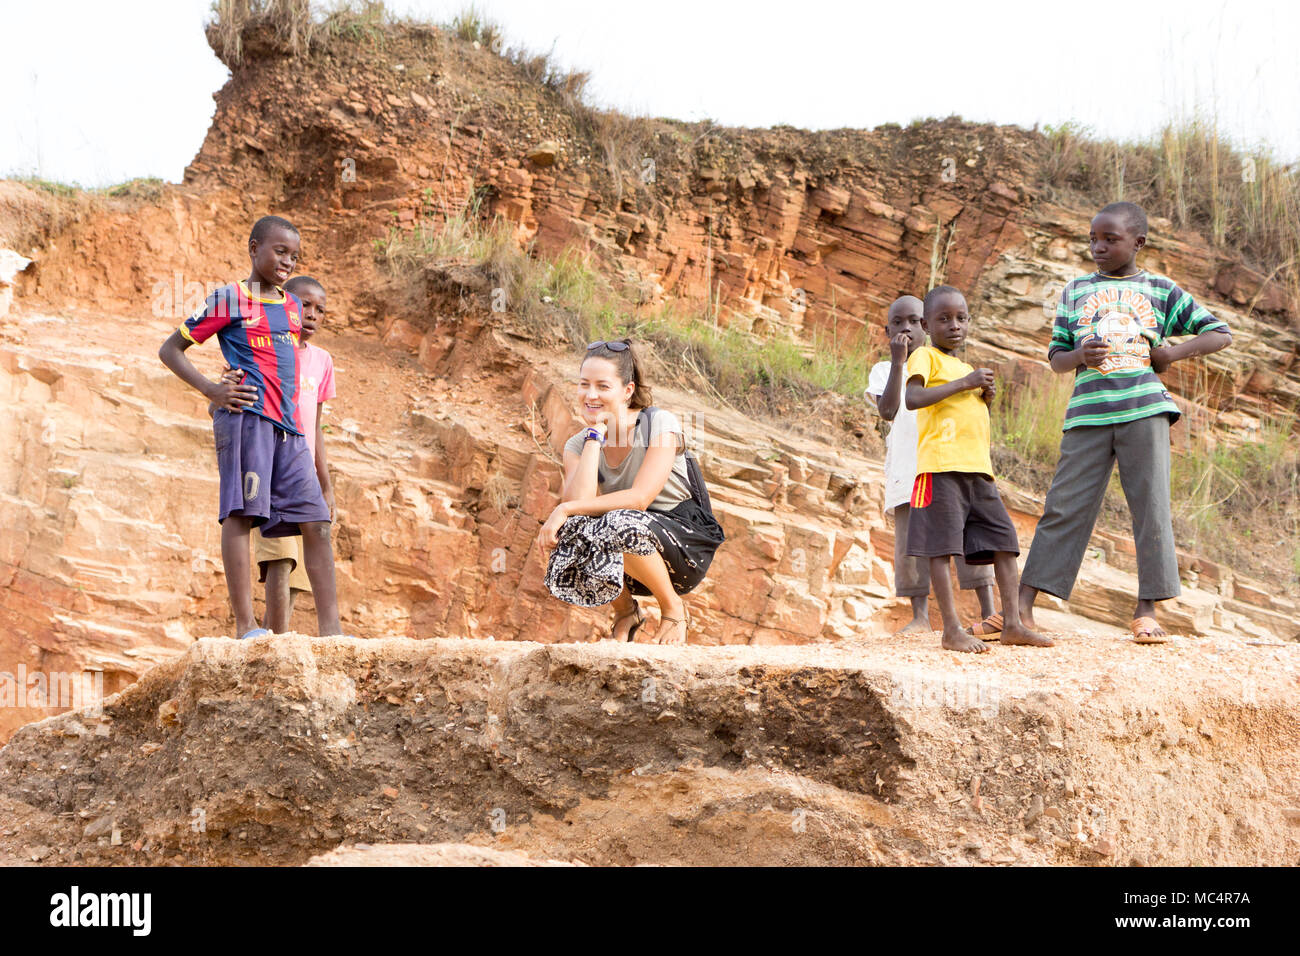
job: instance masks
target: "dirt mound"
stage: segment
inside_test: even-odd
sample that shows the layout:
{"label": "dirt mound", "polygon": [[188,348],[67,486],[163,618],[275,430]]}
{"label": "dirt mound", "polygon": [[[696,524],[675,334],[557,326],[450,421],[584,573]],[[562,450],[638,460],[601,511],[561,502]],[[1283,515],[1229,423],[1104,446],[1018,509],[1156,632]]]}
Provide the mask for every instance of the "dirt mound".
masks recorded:
{"label": "dirt mound", "polygon": [[1300,714],[1295,705],[1300,650],[1223,642],[1140,649],[1109,634],[1066,642],[1053,652],[997,648],[977,661],[904,640],[851,648],[669,648],[507,642],[322,639],[200,640],[180,659],[158,666],[95,712],[72,712],[23,727],[0,753],[0,794],[25,825],[0,835],[0,852],[14,859],[53,863],[300,863],[349,844],[464,844],[584,863],[1060,863],[1279,864],[1294,861],[1300,837],[1289,821],[1300,804]]}

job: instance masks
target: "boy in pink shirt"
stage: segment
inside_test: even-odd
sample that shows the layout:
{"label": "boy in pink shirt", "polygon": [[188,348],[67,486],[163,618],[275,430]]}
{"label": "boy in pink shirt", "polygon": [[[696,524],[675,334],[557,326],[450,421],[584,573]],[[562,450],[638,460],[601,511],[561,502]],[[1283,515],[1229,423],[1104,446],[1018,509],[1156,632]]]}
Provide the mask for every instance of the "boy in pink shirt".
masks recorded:
{"label": "boy in pink shirt", "polygon": [[[325,402],[335,397],[333,359],[327,351],[308,342],[318,329],[325,316],[326,293],[320,281],[308,276],[295,276],[285,283],[284,288],[302,303],[302,326],[299,338],[297,361],[299,380],[299,411],[304,435],[312,455],[321,490],[333,521],[335,512],[334,498],[321,427],[321,411]],[[266,583],[266,614],[262,625],[276,633],[287,632],[296,596],[301,591],[312,592],[305,568],[301,535],[265,539],[255,527],[252,532],[255,560],[259,568],[259,580]],[[226,377],[233,381],[238,381],[238,372],[228,372]]]}

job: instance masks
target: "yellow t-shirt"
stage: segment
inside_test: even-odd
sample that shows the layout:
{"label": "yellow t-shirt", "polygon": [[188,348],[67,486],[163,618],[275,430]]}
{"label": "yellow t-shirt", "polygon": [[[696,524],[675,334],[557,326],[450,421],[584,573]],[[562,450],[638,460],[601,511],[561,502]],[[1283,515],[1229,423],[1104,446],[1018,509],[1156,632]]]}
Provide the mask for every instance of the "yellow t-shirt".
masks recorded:
{"label": "yellow t-shirt", "polygon": [[[990,421],[987,407],[979,389],[968,389],[957,393],[938,403],[917,410],[918,441],[917,452],[917,473],[955,472],[978,473],[993,477],[990,453]],[[974,371],[972,366],[931,346],[923,346],[909,357],[906,374],[908,382],[920,375],[926,388],[959,380]]]}

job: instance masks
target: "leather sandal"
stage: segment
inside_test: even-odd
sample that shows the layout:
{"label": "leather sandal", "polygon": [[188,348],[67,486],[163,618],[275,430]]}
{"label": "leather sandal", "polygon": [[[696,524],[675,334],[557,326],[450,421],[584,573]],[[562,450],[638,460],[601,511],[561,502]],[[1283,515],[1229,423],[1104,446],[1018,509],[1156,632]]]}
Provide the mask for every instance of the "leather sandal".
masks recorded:
{"label": "leather sandal", "polygon": [[638,604],[634,598],[633,605],[633,610],[616,617],[613,623],[610,634],[610,640],[615,639],[615,632],[619,623],[624,619],[628,617],[635,617],[635,621],[629,629],[627,637],[627,642],[634,642],[636,633],[645,622],[645,618]]}
{"label": "leather sandal", "polygon": [[996,612],[966,629],[969,633],[984,640],[997,640],[997,637],[1003,629],[1004,623],[1001,613]]}
{"label": "leather sandal", "polygon": [[683,618],[675,618],[661,615],[660,622],[662,627],[663,623],[683,624],[684,628],[683,639],[680,643],[685,646],[688,640],[688,635],[691,617],[688,609],[683,602]]}

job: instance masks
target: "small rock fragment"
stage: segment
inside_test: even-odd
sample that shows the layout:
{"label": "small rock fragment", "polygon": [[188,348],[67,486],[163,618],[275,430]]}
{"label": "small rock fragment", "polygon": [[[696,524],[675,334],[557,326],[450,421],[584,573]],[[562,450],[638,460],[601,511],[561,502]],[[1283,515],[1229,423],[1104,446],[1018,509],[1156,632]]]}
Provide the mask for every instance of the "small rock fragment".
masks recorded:
{"label": "small rock fragment", "polygon": [[554,165],[560,153],[560,144],[552,139],[543,142],[527,153],[527,158],[537,166],[546,167]]}
{"label": "small rock fragment", "polygon": [[1044,813],[1044,806],[1042,798],[1040,794],[1034,794],[1025,817],[1024,823],[1027,828],[1035,824]]}
{"label": "small rock fragment", "polygon": [[178,724],[179,701],[173,698],[165,701],[159,705],[157,716],[158,723],[164,726]]}

